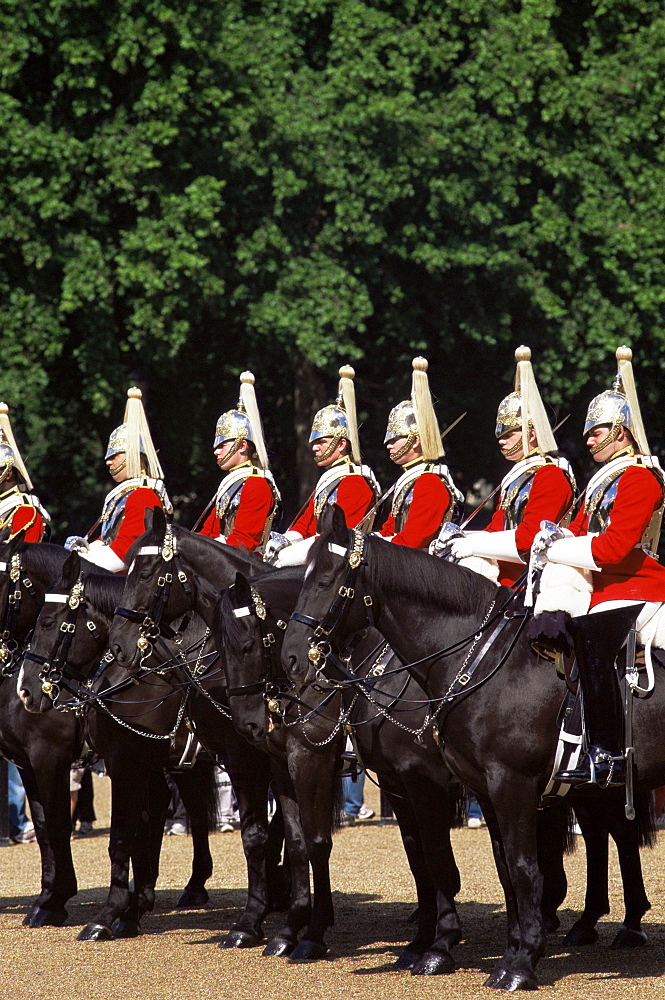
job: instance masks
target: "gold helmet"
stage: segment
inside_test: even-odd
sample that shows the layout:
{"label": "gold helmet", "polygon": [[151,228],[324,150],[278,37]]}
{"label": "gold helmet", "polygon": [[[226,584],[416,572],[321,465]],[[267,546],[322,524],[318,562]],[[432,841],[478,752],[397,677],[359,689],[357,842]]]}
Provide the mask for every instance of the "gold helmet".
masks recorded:
{"label": "gold helmet", "polygon": [[583,433],[585,438],[591,430],[602,425],[609,425],[609,431],[606,437],[591,449],[591,455],[596,454],[615,440],[622,426],[629,431],[635,442],[637,450],[643,454],[649,454],[649,448],[642,420],[632,369],[632,350],[626,346],[621,346],[616,350],[617,366],[617,376],[611,389],[601,393],[592,399],[587,412]]}
{"label": "gold helmet", "polygon": [[127,399],[123,423],[114,429],[110,435],[105,460],[119,453],[125,452],[125,465],[128,479],[138,478],[144,473],[152,478],[163,479],[163,472],[153,444],[142,401],[142,392],[137,386],[127,390]]}
{"label": "gold helmet", "polygon": [[16,470],[19,479],[27,489],[32,489],[32,483],[22,459],[13,434],[9,417],[9,411],[6,403],[0,401],[0,485],[10,475],[12,468]]}
{"label": "gold helmet", "polygon": [[323,454],[318,457],[318,463],[329,457],[343,438],[349,441],[353,464],[359,465],[361,461],[357,420],[354,383],[355,371],[351,366],[342,366],[339,370],[340,378],[336,402],[325,406],[317,412],[314,418],[309,439],[310,444],[322,438],[331,437],[331,442]]}
{"label": "gold helmet", "polygon": [[427,373],[428,363],[426,358],[418,357],[412,360],[412,388],[411,399],[400,402],[390,411],[384,444],[399,437],[406,437],[405,443],[392,458],[396,461],[409,451],[416,438],[420,439],[423,458],[427,461],[433,461],[444,455],[440,431],[431,398]]}
{"label": "gold helmet", "polygon": [[554,452],[557,447],[537,385],[531,363],[531,349],[525,346],[519,346],[514,353],[517,363],[514,390],[502,400],[498,408],[495,431],[497,439],[507,432],[520,428],[522,432],[521,438],[505,456],[509,457],[517,452],[521,446],[524,456],[528,455],[532,449],[529,444],[529,433],[532,428],[536,432],[536,449],[543,454]]}
{"label": "gold helmet", "polygon": [[217,422],[215,433],[214,448],[229,440],[235,441],[234,446],[224,458],[231,457],[241,446],[242,442],[246,440],[254,446],[258,463],[262,469],[269,469],[269,464],[263,434],[262,426],[254,389],[255,379],[251,372],[247,371],[240,374],[240,395],[237,407],[221,414]]}

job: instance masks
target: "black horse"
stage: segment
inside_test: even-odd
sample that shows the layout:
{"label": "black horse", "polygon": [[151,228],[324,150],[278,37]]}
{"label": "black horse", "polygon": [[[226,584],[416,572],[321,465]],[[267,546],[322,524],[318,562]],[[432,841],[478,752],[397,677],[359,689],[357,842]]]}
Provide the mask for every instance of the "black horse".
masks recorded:
{"label": "black horse", "polygon": [[[317,677],[331,648],[339,655],[351,639],[370,623],[375,624],[437,706],[442,751],[449,768],[483,798],[498,873],[507,899],[508,945],[487,981],[488,986],[504,989],[529,989],[538,986],[534,967],[544,948],[545,932],[541,912],[542,879],[537,862],[537,808],[551,771],[557,740],[557,717],[562,699],[561,683],[547,663],[535,655],[523,631],[523,616],[511,617],[513,596],[471,572],[412,550],[350,532],[336,511],[332,528],[314,545],[296,613],[287,630],[283,653],[286,671],[295,682]],[[660,693],[650,704],[638,703],[637,714],[643,739],[635,759],[638,779],[643,788],[656,787],[665,780],[665,758],[660,751]]]}
{"label": "black horse", "polygon": [[[205,626],[191,624],[180,647],[166,644],[133,682],[112,660],[98,670],[100,644],[105,647],[109,624],[124,588],[124,581],[91,575],[80,578],[78,556],[73,552],[63,566],[61,578],[52,588],[64,597],[77,587],[75,608],[69,602],[46,603],[37,624],[23,672],[22,697],[27,709],[47,712],[53,705],[54,693],[52,675],[54,638],[65,623],[71,634],[62,681],[55,681],[89,703],[87,719],[89,739],[103,756],[113,783],[110,851],[113,878],[106,904],[79,936],[87,941],[138,933],[140,917],[153,905],[163,818],[169,798],[162,794],[163,769],[182,756],[190,729],[194,730],[211,754],[223,759],[239,798],[243,843],[248,861],[249,889],[246,910],[224,941],[225,948],[256,943],[262,937],[261,920],[281,898],[280,874],[274,870],[269,883],[270,849],[267,812],[270,771],[265,756],[247,745],[234,731],[226,711],[215,695],[221,693],[223,677],[209,662],[217,657],[201,643]],[[148,796],[156,797],[160,825],[149,833],[142,828],[143,801]],[[205,800],[185,800],[188,809],[205,808]],[[134,892],[129,894],[128,881],[130,856],[134,873]],[[190,898],[197,891],[192,879],[188,888]],[[211,875],[210,855],[203,880]]]}
{"label": "black horse", "polygon": [[[433,733],[432,720],[422,706],[425,694],[410,677],[387,677],[383,693],[375,695],[370,682],[361,695],[347,688],[348,700],[339,685],[324,683],[317,693],[310,688],[294,696],[287,688],[280,661],[284,625],[296,603],[302,581],[302,567],[255,578],[251,584],[240,574],[218,605],[218,634],[227,672],[229,704],[238,730],[286,759],[294,776],[299,801],[309,794],[306,775],[318,772],[322,755],[337,757],[340,749],[326,739],[326,729],[345,731],[350,724],[363,765],[376,771],[393,808],[417,888],[418,933],[396,961],[396,968],[410,968],[413,974],[430,975],[451,972],[455,966],[449,949],[462,938],[454,900],[461,883],[451,848],[449,831],[455,814],[460,818],[459,799],[449,794],[449,772],[443,764]],[[380,670],[390,670],[396,660],[393,654],[385,655],[383,639],[374,630],[354,650],[349,668],[360,676],[380,678]],[[324,925],[312,922],[307,930],[307,940],[323,942]],[[398,698],[403,706],[394,725],[387,719]],[[321,701],[317,713],[309,707],[317,700]]]}

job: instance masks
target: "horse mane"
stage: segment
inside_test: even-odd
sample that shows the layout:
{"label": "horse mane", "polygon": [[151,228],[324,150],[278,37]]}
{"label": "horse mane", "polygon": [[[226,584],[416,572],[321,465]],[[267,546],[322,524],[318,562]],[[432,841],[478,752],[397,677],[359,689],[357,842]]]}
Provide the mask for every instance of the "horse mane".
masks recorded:
{"label": "horse mane", "polygon": [[85,596],[100,614],[112,620],[116,608],[122,596],[125,583],[124,577],[119,577],[114,575],[108,576],[95,573],[85,574],[85,585],[84,590]]}
{"label": "horse mane", "polygon": [[[260,576],[251,578],[251,585],[263,598],[270,611],[274,614],[273,606],[278,605],[284,612],[295,607],[303,583],[303,567],[297,566],[277,570],[273,569]],[[224,644],[232,647],[238,644],[242,635],[242,623],[233,613],[235,605],[229,588],[222,593],[215,610],[215,634],[221,637]]]}
{"label": "horse mane", "polygon": [[[366,550],[371,556],[365,569],[369,592],[380,581],[381,588],[393,596],[434,606],[449,614],[467,616],[483,613],[498,590],[494,584],[470,570],[431,556],[427,553],[368,535],[365,540]],[[323,533],[311,548],[308,566],[316,560],[317,571],[339,568],[338,558],[329,551],[328,541],[338,541],[332,529]],[[352,542],[350,536],[346,546]]]}
{"label": "horse mane", "polygon": [[[233,563],[237,563],[237,569],[244,572],[249,566],[265,568],[265,564],[262,559],[244,548],[237,548],[233,546],[226,546],[224,550]],[[219,552],[220,544],[216,540],[178,525],[173,524],[174,537],[178,540],[184,536],[189,537],[198,544],[209,547],[210,553]],[[134,542],[129,549],[124,561],[127,565],[131,565],[139,548],[145,545],[155,544],[161,546],[163,542],[163,536],[154,529],[151,529]]]}

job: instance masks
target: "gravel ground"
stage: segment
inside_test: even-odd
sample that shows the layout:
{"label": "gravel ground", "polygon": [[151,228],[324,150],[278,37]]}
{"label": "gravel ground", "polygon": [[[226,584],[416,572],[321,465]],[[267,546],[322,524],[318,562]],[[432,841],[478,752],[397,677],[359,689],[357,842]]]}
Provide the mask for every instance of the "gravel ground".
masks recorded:
{"label": "gravel ground", "polygon": [[[39,885],[39,852],[35,845],[18,845],[0,851],[2,896],[0,900],[0,965],[3,1000],[79,1000],[118,1000],[306,1000],[361,1000],[421,1000],[494,996],[481,985],[503,948],[505,929],[503,902],[485,829],[454,831],[454,848],[462,876],[459,910],[467,938],[454,950],[459,969],[453,976],[425,978],[391,970],[391,964],[409,937],[408,916],[414,905],[413,887],[396,826],[366,821],[337,834],[331,863],[337,925],[328,933],[329,955],[318,964],[290,966],[284,959],[262,959],[259,949],[220,952],[217,945],[234,920],[243,899],[244,864],[239,833],[213,835],[212,847],[216,868],[208,886],[212,898],[205,911],[177,911],[173,906],[190,873],[191,853],[189,837],[165,837],[156,909],[143,920],[143,935],[135,940],[93,944],[76,942],[76,935],[105,897],[108,880],[108,780],[95,778],[97,833],[72,843],[80,891],[70,904],[68,924],[62,928],[26,929],[20,922]],[[647,890],[654,906],[643,922],[650,938],[646,947],[630,952],[611,952],[608,947],[622,919],[621,881],[614,855],[611,872],[612,913],[600,924],[600,944],[571,952],[562,947],[563,935],[584,903],[584,850],[566,861],[571,891],[561,913],[562,931],[552,937],[538,968],[542,995],[560,998],[662,998],[665,994],[665,839],[662,835],[656,849],[643,855]],[[366,785],[368,803],[376,809],[376,789]],[[265,925],[268,934],[277,929],[279,916],[271,916]]]}

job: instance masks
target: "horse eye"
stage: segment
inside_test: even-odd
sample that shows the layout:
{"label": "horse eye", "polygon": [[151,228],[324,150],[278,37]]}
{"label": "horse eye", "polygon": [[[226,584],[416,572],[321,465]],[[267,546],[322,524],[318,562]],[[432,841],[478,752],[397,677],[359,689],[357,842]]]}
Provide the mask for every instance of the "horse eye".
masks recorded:
{"label": "horse eye", "polygon": [[247,655],[251,653],[254,647],[254,643],[253,640],[246,640],[242,645],[242,654]]}
{"label": "horse eye", "polygon": [[142,581],[147,581],[151,579],[153,574],[151,569],[145,569],[139,572],[139,579]]}
{"label": "horse eye", "polygon": [[52,617],[48,617],[43,619],[40,623],[41,629],[50,629],[55,625],[55,621]]}

